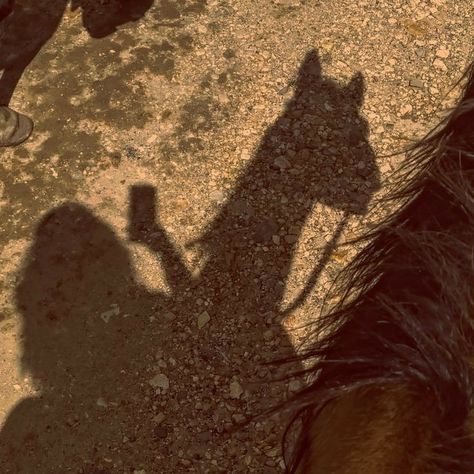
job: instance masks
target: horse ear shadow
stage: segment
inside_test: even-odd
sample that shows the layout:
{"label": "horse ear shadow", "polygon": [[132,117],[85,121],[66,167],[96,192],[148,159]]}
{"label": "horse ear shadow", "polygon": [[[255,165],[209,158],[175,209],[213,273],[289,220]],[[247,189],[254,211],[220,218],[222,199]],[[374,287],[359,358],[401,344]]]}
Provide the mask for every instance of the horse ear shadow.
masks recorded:
{"label": "horse ear shadow", "polygon": [[300,79],[307,75],[313,76],[313,80],[321,77],[322,68],[321,65],[321,60],[318,52],[316,49],[312,49],[308,51],[300,68],[298,75]]}
{"label": "horse ear shadow", "polygon": [[358,73],[354,74],[350,81],[345,88],[346,95],[353,98],[355,102],[360,109],[363,103],[364,93],[366,88],[365,85],[365,81],[364,77],[361,72],[356,72]]}

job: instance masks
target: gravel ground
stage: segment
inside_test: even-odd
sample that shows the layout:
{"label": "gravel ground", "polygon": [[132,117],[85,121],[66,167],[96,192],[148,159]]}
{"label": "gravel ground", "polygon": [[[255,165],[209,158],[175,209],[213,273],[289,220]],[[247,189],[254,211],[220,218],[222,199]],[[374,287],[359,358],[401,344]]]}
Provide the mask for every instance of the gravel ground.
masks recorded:
{"label": "gravel ground", "polygon": [[289,0],[258,2],[251,0],[139,0],[130,12],[118,11],[116,1],[74,1],[72,10],[66,0],[18,0],[18,10],[5,24],[0,56],[2,101],[13,93],[12,106],[31,115],[37,124],[33,138],[24,146],[0,152],[0,335],[0,455],[4,473],[275,473],[283,470],[279,441],[286,421],[280,415],[233,433],[234,425],[279,402],[301,386],[299,381],[268,383],[282,372],[262,364],[280,355],[293,353],[304,333],[300,325],[316,318],[326,291],[355,249],[339,250],[335,244],[357,234],[387,210],[374,208],[374,199],[386,191],[385,180],[404,157],[387,156],[426,132],[457,95],[451,91],[466,65],[473,47],[471,1]]}

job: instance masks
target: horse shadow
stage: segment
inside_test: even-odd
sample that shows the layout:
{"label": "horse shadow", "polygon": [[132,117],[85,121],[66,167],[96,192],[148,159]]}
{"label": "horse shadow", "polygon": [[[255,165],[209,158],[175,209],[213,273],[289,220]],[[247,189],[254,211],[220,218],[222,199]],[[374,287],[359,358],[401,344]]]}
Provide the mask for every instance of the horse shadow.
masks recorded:
{"label": "horse shadow", "polygon": [[[8,104],[23,73],[30,63],[53,36],[60,24],[70,0],[16,0],[14,7],[14,12],[0,24],[0,70],[4,70],[0,82],[0,104]],[[122,25],[136,21],[143,17],[153,4],[155,0],[109,0],[105,1],[83,0],[71,0],[71,10],[81,10],[83,26],[92,38],[100,39],[112,34]]]}
{"label": "horse shadow", "polygon": [[[345,215],[365,212],[371,193],[379,186],[374,156],[367,141],[367,125],[358,114],[363,94],[363,80],[357,75],[346,87],[322,76],[319,58],[314,50],[307,55],[299,71],[294,94],[279,120],[268,130],[233,193],[198,242],[191,245],[201,248],[205,262],[198,276],[188,268],[160,221],[156,188],[140,183],[130,189],[128,239],[149,249],[160,261],[171,294],[153,292],[139,283],[127,250],[109,227],[80,204],[64,204],[41,220],[17,288],[17,305],[23,319],[23,369],[30,374],[41,392],[20,402],[10,414],[0,434],[0,452],[5,473],[54,473],[72,469],[85,474],[117,472],[189,472],[190,466],[201,472],[218,472],[213,460],[219,459],[219,472],[276,472],[279,458],[270,452],[285,427],[281,420],[268,420],[229,436],[233,425],[284,400],[290,388],[284,382],[266,383],[273,375],[261,362],[294,351],[283,325],[281,308],[285,287],[302,229],[316,201],[340,210]],[[367,190],[355,200],[350,185],[354,180]],[[314,267],[323,265],[328,252],[324,253]]]}

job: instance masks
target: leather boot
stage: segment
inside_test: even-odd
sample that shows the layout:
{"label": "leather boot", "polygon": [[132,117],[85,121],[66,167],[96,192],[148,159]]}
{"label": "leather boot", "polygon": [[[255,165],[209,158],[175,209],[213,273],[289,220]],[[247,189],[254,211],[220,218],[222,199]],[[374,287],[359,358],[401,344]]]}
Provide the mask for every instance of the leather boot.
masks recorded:
{"label": "leather boot", "polygon": [[19,145],[27,139],[31,135],[33,128],[33,123],[31,119],[22,114],[18,113],[6,106],[0,106],[0,146],[6,147]]}

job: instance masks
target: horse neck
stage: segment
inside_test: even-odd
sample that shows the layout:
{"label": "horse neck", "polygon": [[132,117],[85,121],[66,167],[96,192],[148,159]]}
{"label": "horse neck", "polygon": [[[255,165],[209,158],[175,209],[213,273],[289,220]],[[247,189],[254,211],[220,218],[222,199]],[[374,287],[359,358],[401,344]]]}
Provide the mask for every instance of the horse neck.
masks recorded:
{"label": "horse neck", "polygon": [[417,474],[422,472],[421,466],[426,467],[422,460],[428,456],[430,435],[429,408],[420,400],[403,388],[387,389],[378,387],[356,391],[330,402],[316,418],[309,417],[304,423],[305,441],[302,446],[304,451],[297,474],[319,474],[323,473],[340,474]]}

